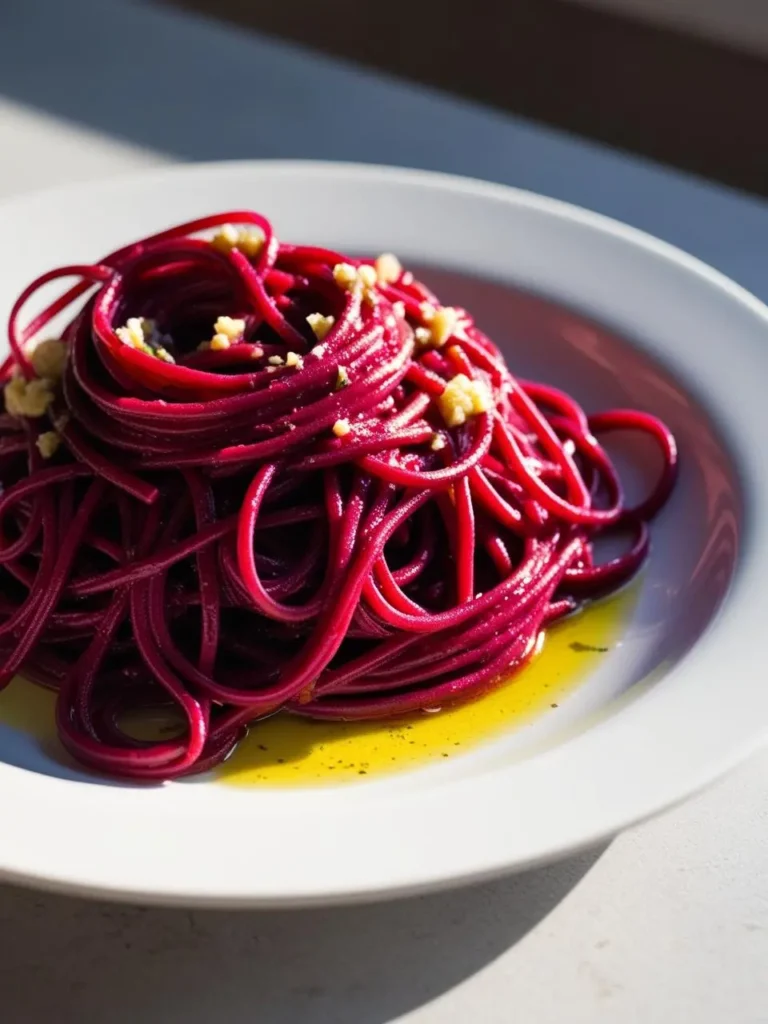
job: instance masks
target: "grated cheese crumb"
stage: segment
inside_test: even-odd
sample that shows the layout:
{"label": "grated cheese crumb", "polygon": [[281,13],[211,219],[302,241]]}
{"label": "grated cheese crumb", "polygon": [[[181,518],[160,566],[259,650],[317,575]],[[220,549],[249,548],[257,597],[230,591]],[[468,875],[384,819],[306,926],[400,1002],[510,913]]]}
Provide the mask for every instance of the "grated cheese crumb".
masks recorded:
{"label": "grated cheese crumb", "polygon": [[402,272],[402,267],[396,256],[390,253],[383,253],[375,260],[375,269],[379,283],[392,283],[398,280]]}
{"label": "grated cheese crumb", "polygon": [[448,427],[455,427],[463,424],[472,416],[486,412],[492,407],[492,397],[488,386],[482,382],[470,380],[465,374],[457,374],[446,386],[442,394],[438,399],[438,404],[442,415]]}
{"label": "grated cheese crumb", "polygon": [[276,367],[281,366],[285,363],[282,357],[278,355],[273,355],[268,358],[268,362],[271,366]]}
{"label": "grated cheese crumb", "polygon": [[339,419],[334,424],[332,429],[335,436],[340,438],[345,436],[350,433],[351,429],[348,419]]}
{"label": "grated cheese crumb", "polygon": [[430,446],[432,451],[439,451],[445,448],[446,444],[445,438],[439,433],[434,433]]}
{"label": "grated cheese crumb", "polygon": [[56,431],[47,431],[39,435],[36,441],[36,445],[41,455],[44,459],[48,459],[52,457],[58,449],[61,443],[61,439],[59,435]]}
{"label": "grated cheese crumb", "polygon": [[298,369],[303,369],[303,357],[295,352],[289,351],[286,357],[285,362],[288,367],[294,367]]}
{"label": "grated cheese crumb", "polygon": [[427,346],[431,344],[432,336],[431,332],[428,328],[422,327],[417,327],[414,332],[414,336],[417,343],[422,346]]}
{"label": "grated cheese crumb", "polygon": [[264,350],[259,346],[255,345],[251,351],[251,358],[257,360],[262,358],[264,354]]}
{"label": "grated cheese crumb", "polygon": [[162,361],[167,363],[174,364],[175,360],[171,354],[163,347],[159,345],[154,351],[155,356]]}
{"label": "grated cheese crumb", "polygon": [[228,316],[219,316],[214,325],[214,332],[218,335],[224,335],[231,341],[242,338],[246,325],[245,319],[234,319]]}
{"label": "grated cheese crumb", "polygon": [[61,340],[52,338],[41,341],[35,346],[30,355],[30,361],[38,377],[58,380],[62,377],[67,357],[67,348]]}
{"label": "grated cheese crumb", "polygon": [[214,351],[220,351],[228,349],[231,347],[231,342],[228,336],[222,333],[218,333],[214,335],[209,344],[210,349]]}
{"label": "grated cheese crumb", "polygon": [[335,318],[332,316],[324,316],[319,312],[308,315],[306,319],[317,339],[321,341],[325,338],[335,323]]}
{"label": "grated cheese crumb", "polygon": [[256,228],[243,228],[239,230],[230,224],[224,224],[213,238],[211,244],[221,252],[228,253],[236,248],[251,260],[257,257],[263,248],[265,240],[261,231]]}
{"label": "grated cheese crumb", "polygon": [[350,378],[348,370],[345,366],[339,366],[337,372],[337,378],[335,388],[338,391],[350,385]]}
{"label": "grated cheese crumb", "polygon": [[13,377],[6,385],[4,390],[5,406],[8,413],[13,416],[37,418],[45,414],[54,399],[51,380],[36,378],[28,381],[23,377],[18,375]]}
{"label": "grated cheese crumb", "polygon": [[427,302],[422,302],[419,306],[423,321],[429,325],[434,317],[436,311],[434,306]]}
{"label": "grated cheese crumb", "polygon": [[396,316],[401,319],[405,317],[405,306],[404,302],[397,300],[399,301],[394,302],[392,306],[393,311]]}

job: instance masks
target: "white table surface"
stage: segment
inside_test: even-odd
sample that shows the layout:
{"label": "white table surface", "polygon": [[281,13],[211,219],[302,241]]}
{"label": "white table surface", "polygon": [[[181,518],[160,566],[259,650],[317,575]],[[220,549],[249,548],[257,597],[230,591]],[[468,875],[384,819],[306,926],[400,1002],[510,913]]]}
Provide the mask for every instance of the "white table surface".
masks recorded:
{"label": "white table surface", "polygon": [[[469,1022],[543,1024],[768,1023],[768,753],[756,758],[706,793],[651,823],[628,832],[607,847],[531,873],[482,887],[372,907],[267,913],[186,912],[127,908],[0,887],[0,1019],[6,1024],[177,1024],[361,1024]],[[0,197],[61,181],[103,176],[170,160],[276,156],[341,158],[438,168],[520,185],[599,210],[656,233],[700,256],[768,299],[768,205],[492,112],[201,20],[114,0],[0,0]]]}

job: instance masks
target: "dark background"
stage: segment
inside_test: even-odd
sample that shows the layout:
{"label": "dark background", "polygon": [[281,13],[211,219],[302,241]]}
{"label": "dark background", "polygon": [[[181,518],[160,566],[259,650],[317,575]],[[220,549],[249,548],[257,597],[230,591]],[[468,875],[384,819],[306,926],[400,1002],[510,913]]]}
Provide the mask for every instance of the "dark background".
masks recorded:
{"label": "dark background", "polygon": [[[405,4],[341,0],[171,0],[179,6],[270,33],[339,56],[441,88],[750,191],[768,195],[768,148],[764,140],[768,94],[768,58],[715,34],[705,36],[559,0],[442,0],[410,0]],[[768,21],[768,0],[759,0],[750,16]],[[729,0],[707,0],[709,9],[721,3],[725,8]]]}

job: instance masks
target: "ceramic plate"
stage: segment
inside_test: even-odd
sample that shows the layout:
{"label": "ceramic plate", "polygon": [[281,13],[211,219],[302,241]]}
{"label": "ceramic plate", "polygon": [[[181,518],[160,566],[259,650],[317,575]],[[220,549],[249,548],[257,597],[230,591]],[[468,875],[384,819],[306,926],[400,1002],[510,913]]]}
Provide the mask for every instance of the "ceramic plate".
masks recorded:
{"label": "ceramic plate", "polygon": [[[251,207],[268,215],[282,239],[328,244],[357,254],[393,251],[420,270],[445,301],[467,306],[502,348],[514,372],[564,386],[590,410],[612,406],[642,407],[664,418],[679,439],[682,470],[674,496],[653,527],[653,555],[638,581],[606,612],[589,612],[551,640],[560,661],[543,653],[537,677],[521,680],[515,709],[498,704],[494,726],[460,723],[431,740],[419,723],[387,735],[410,751],[389,770],[372,770],[378,733],[340,737],[320,732],[285,737],[272,725],[266,758],[254,741],[217,775],[153,787],[118,785],[83,773],[60,752],[51,728],[49,697],[22,683],[0,697],[0,777],[5,826],[0,831],[0,877],[37,885],[154,902],[240,906],[340,902],[423,890],[484,878],[552,859],[599,840],[687,796],[749,754],[764,740],[768,725],[768,690],[762,678],[768,568],[768,478],[763,450],[768,431],[768,311],[756,299],[706,266],[649,236],[576,208],[516,190],[437,175],[367,167],[289,163],[244,163],[179,168],[13,200],[0,206],[0,310],[5,314],[24,283],[52,265],[83,262],[165,226],[221,209]],[[638,488],[653,468],[653,453],[638,445],[631,460]],[[339,777],[321,771],[323,759],[341,765]]]}

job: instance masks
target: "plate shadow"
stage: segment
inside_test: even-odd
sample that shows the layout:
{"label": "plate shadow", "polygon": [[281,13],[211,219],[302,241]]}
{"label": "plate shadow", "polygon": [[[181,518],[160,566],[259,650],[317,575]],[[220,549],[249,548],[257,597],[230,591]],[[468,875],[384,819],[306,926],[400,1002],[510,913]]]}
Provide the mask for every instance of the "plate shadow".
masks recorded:
{"label": "plate shadow", "polygon": [[191,1024],[251,1024],[256,1020],[271,1024],[385,1024],[449,991],[499,957],[549,915],[596,863],[604,847],[510,878],[450,892],[359,907],[263,912],[186,911],[127,907],[0,887],[0,981],[4,995],[4,1019],[15,1023],[56,1019],[57,1024],[165,1024],[172,1019]]}

